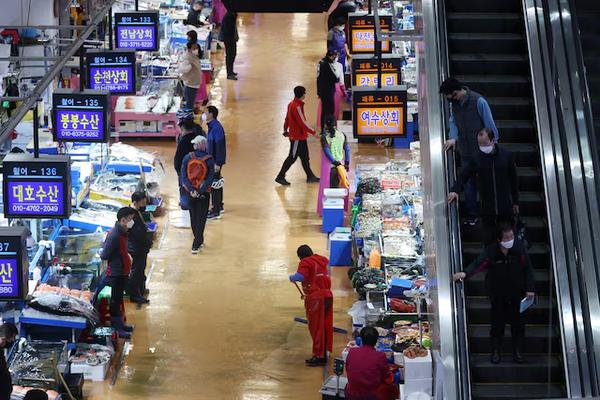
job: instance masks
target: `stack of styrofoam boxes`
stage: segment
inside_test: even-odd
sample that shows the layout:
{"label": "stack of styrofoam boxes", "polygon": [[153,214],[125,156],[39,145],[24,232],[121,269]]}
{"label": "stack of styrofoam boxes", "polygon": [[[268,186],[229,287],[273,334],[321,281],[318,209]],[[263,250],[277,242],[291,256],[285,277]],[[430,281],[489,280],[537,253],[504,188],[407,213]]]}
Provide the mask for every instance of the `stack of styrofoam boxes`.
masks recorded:
{"label": "stack of styrofoam boxes", "polygon": [[401,399],[405,399],[412,394],[419,393],[426,394],[432,397],[432,360],[431,353],[428,349],[428,353],[426,357],[420,357],[413,359],[404,356],[404,384],[402,387]]}

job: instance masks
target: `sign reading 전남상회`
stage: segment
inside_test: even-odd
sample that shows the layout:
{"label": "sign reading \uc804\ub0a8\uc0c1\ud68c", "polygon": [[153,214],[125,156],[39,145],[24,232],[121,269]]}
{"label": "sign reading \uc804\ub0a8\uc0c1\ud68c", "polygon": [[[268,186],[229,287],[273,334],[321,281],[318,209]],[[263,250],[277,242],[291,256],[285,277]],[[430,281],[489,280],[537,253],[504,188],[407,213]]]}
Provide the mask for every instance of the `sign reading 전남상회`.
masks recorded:
{"label": "sign reading \uc804\ub0a8\uc0c1\ud68c", "polygon": [[116,48],[121,49],[132,49],[142,51],[157,51],[159,48],[159,11],[129,11],[131,12],[115,13],[114,18],[114,22],[116,41]]}
{"label": "sign reading \uc804\ub0a8\uc0c1\ud68c", "polygon": [[[353,86],[367,86],[376,87],[378,83],[378,76],[379,60],[371,55],[356,55],[352,60],[352,72]],[[388,54],[382,55],[381,66],[382,87],[397,86],[401,84],[401,67],[402,59]]]}
{"label": "sign reading \uc804\ub0a8\uc0c1\ud68c", "polygon": [[64,142],[108,142],[110,135],[110,113],[107,111],[110,103],[110,95],[108,91],[90,90],[79,91],[71,90],[56,90],[53,94],[53,107],[52,111],[53,123],[53,136],[55,141]]}
{"label": "sign reading \uc804\ub0a8\uc0c1\ud68c", "polygon": [[46,155],[35,158],[29,154],[11,154],[6,156],[2,163],[3,183],[3,195],[4,217],[9,218],[48,218],[62,219],[69,218],[71,213],[71,187],[70,160],[68,156],[58,155]]}
{"label": "sign reading \uc804\ub0a8\uc0c1\ud68c", "polygon": [[86,54],[87,87],[94,90],[104,90],[109,91],[114,94],[134,94],[136,86],[136,59],[135,50],[120,50],[116,51],[102,50],[88,50]]}
{"label": "sign reading \uc804\ub0a8\uc0c1\ud68c", "polygon": [[27,231],[25,227],[0,227],[0,301],[24,299],[28,293],[28,264],[26,244]]}
{"label": "sign reading \uc804\ub0a8\uc0c1\ud68c", "polygon": [[377,138],[396,137],[404,137],[407,133],[406,129],[407,115],[407,93],[405,85],[378,89],[367,87],[355,87],[353,90],[353,128],[354,136],[358,138],[365,137]]}
{"label": "sign reading \uc804\ub0a8\uc0c1\ud68c", "polygon": [[[352,54],[362,53],[363,54],[368,53],[375,54],[375,20],[373,15],[361,13],[348,13],[349,35],[349,49]],[[387,32],[391,31],[392,17],[389,15],[379,16],[382,32]],[[392,53],[390,41],[381,41],[381,47],[382,53]]]}

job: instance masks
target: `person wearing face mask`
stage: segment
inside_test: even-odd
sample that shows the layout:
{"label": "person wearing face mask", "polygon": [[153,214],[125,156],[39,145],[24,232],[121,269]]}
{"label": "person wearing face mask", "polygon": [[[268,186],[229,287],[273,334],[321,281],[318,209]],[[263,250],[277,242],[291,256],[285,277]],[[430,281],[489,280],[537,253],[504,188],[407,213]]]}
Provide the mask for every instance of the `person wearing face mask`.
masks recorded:
{"label": "person wearing face mask", "polygon": [[107,261],[108,264],[106,272],[108,283],[111,287],[111,298],[110,307],[111,323],[117,332],[119,337],[129,339],[134,328],[125,324],[121,310],[124,292],[131,269],[132,265],[132,259],[129,254],[128,245],[128,232],[134,225],[134,218],[137,211],[130,207],[122,207],[117,213],[117,221],[114,226],[107,234],[100,255],[101,259]]}
{"label": "person wearing face mask", "polygon": [[[470,89],[454,78],[448,78],[441,84],[440,91],[450,103],[449,138],[445,143],[445,151],[452,149],[457,149],[459,153],[461,166],[466,166],[478,152],[477,134],[484,128],[491,130],[497,142],[499,138],[499,134],[487,100],[480,94]],[[474,180],[469,180],[464,186],[467,217],[465,221],[467,225],[474,226],[477,222],[477,189]]]}
{"label": "person wearing face mask", "polygon": [[199,89],[202,83],[202,76],[201,65],[199,57],[199,46],[195,43],[188,42],[186,46],[187,47],[187,51],[183,58],[178,71],[184,86],[183,92],[184,100],[184,106],[186,109],[193,110],[198,89]]}
{"label": "person wearing face mask", "polygon": [[[335,99],[336,85],[340,80],[335,69],[334,64],[338,56],[337,52],[332,50],[328,50],[325,57],[319,62],[317,70],[317,94],[321,102],[322,110],[322,115],[333,115],[335,111]],[[324,117],[321,120],[321,130],[324,126]]]}
{"label": "person wearing face mask", "polygon": [[5,323],[0,326],[0,399],[5,400],[10,400],[13,388],[11,374],[8,367],[3,350],[11,348],[15,341],[18,334],[17,327],[12,323]]}
{"label": "person wearing face mask", "polygon": [[337,20],[336,25],[331,28],[328,33],[327,38],[327,49],[331,51],[336,51],[338,54],[338,61],[342,66],[344,74],[346,70],[346,57],[350,58],[350,53],[347,45],[347,41],[345,31],[345,20],[341,18]]}
{"label": "person wearing face mask", "polygon": [[480,213],[483,231],[483,243],[487,245],[494,242],[494,234],[496,223],[503,222],[514,223],[514,216],[519,214],[519,195],[517,171],[513,153],[497,144],[493,132],[487,128],[483,128],[477,136],[478,148],[477,152],[460,171],[456,182],[452,187],[448,196],[448,202],[450,203],[458,199],[458,194],[470,179],[475,179],[481,203]]}
{"label": "person wearing face mask", "polygon": [[132,203],[131,208],[137,211],[133,219],[134,223],[128,234],[128,248],[132,258],[132,268],[129,279],[129,294],[131,301],[140,304],[146,304],[150,301],[145,297],[146,289],[145,284],[146,280],[145,271],[147,263],[147,257],[153,243],[152,234],[148,229],[142,214],[145,210],[147,203],[147,194],[141,191],[137,191],[132,194]]}
{"label": "person wearing face mask", "polygon": [[506,223],[500,223],[497,228],[497,242],[488,246],[464,271],[456,273],[453,277],[455,281],[468,279],[480,272],[486,271],[486,287],[491,304],[491,340],[492,344],[491,363],[498,364],[502,360],[500,355],[505,325],[510,322],[513,348],[513,358],[516,363],[523,364],[522,347],[525,330],[523,315],[520,311],[520,302],[526,297],[531,300],[535,297],[535,292],[533,270],[526,248],[520,241],[515,241],[514,231],[511,225]]}

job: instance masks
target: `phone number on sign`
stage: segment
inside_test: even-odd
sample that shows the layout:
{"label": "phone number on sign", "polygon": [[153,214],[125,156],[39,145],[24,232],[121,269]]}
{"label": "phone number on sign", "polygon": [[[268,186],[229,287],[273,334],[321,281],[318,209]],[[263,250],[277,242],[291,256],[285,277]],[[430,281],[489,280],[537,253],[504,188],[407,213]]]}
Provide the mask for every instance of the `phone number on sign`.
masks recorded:
{"label": "phone number on sign", "polygon": [[55,213],[59,212],[59,205],[51,205],[29,204],[25,205],[21,204],[11,204],[11,212],[16,213]]}
{"label": "phone number on sign", "polygon": [[0,286],[0,294],[14,294],[14,288],[9,286]]}

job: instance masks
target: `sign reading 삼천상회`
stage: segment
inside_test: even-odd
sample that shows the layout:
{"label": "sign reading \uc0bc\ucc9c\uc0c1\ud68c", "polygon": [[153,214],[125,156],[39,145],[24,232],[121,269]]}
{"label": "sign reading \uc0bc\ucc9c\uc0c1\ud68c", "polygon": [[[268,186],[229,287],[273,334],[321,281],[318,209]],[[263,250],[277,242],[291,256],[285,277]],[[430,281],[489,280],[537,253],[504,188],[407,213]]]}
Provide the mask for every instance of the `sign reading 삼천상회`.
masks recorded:
{"label": "sign reading \uc0bc\ucc9c\uc0c1\ud68c", "polygon": [[28,264],[26,244],[27,231],[25,227],[0,227],[0,301],[24,299],[28,293]]}
{"label": "sign reading \uc0bc\ucc9c\uc0c1\ud68c", "polygon": [[70,142],[108,142],[110,135],[110,113],[107,111],[110,103],[110,96],[108,91],[90,90],[79,91],[69,90],[56,90],[53,94],[53,107],[52,111],[53,123],[53,135],[55,141]]}
{"label": "sign reading \uc0bc\ucc9c\uc0c1\ud68c", "polygon": [[157,51],[159,48],[159,11],[129,11],[131,12],[115,13],[114,18],[114,22],[116,41],[116,48],[121,49],[132,49],[142,51]]}
{"label": "sign reading \uc0bc\ucc9c\uc0c1\ud68c", "polygon": [[366,87],[355,87],[353,91],[353,129],[355,137],[385,138],[388,137],[403,137],[406,135],[407,101],[407,94],[405,86],[396,86],[377,89]]}
{"label": "sign reading \uc0bc\ucc9c\uc0c1\ud68c", "polygon": [[117,51],[103,50],[88,50],[86,54],[87,87],[94,90],[104,90],[109,91],[114,94],[134,94],[136,86],[136,59],[135,50],[121,50]]}
{"label": "sign reading \uc0bc\ucc9c\uc0c1\ud68c", "polygon": [[29,154],[8,154],[3,161],[2,165],[3,171],[3,194],[4,216],[8,218],[30,218],[61,219],[68,218],[71,213],[71,187],[70,160],[68,156],[58,155],[47,155],[36,158]]}

